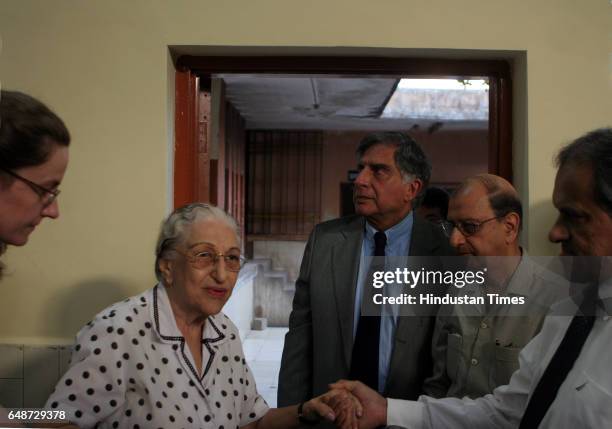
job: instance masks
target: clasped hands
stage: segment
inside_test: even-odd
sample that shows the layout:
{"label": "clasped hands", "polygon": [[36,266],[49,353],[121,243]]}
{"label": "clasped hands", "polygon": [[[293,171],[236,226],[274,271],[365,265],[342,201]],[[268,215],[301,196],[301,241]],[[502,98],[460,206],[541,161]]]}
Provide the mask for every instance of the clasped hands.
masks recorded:
{"label": "clasped hands", "polygon": [[306,416],[319,417],[332,422],[340,429],[371,429],[386,425],[387,402],[385,398],[359,381],[340,380],[330,385],[330,391],[311,400],[304,404],[303,412]]}

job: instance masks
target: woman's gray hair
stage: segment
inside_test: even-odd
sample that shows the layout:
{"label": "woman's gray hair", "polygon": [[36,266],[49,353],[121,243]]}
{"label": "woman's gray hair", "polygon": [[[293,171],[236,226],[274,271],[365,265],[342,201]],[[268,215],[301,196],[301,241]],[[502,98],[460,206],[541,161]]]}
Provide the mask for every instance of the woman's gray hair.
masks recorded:
{"label": "woman's gray hair", "polygon": [[187,228],[198,222],[206,220],[215,219],[224,222],[235,232],[237,240],[240,244],[240,230],[236,221],[234,218],[221,209],[213,205],[205,203],[191,203],[177,209],[164,220],[161,226],[155,250],[155,274],[158,281],[162,281],[161,272],[159,268],[159,261],[168,257],[177,244],[183,243],[187,239],[185,235]]}

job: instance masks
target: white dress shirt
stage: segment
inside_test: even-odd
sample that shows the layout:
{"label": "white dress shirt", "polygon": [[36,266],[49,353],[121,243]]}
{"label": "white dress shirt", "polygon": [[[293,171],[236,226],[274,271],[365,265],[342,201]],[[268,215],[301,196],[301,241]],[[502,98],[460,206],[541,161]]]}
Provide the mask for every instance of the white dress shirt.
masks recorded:
{"label": "white dress shirt", "polygon": [[[388,399],[387,424],[401,426],[411,429],[442,428],[461,429],[517,428],[532,393],[564,336],[573,317],[552,314],[546,318],[541,332],[523,349],[519,356],[520,367],[511,378],[509,384],[496,388],[493,393],[477,399],[453,398],[436,399],[422,395],[417,402]],[[612,428],[612,371],[610,367],[612,360],[612,323],[609,309],[598,316],[581,352],[539,427],[544,428],[567,429],[586,428]],[[568,314],[566,307],[562,314]]]}
{"label": "white dress shirt", "polygon": [[125,428],[134,429],[157,428],[231,428],[242,427],[266,414],[268,406],[257,392],[254,379],[245,361],[237,328],[223,313],[208,317],[203,331],[201,375],[196,371],[193,358],[177,325],[164,286],[160,284],[140,295],[116,304],[102,311],[78,333],[69,369],[60,380],[45,407],[69,412],[70,420],[81,428]]}

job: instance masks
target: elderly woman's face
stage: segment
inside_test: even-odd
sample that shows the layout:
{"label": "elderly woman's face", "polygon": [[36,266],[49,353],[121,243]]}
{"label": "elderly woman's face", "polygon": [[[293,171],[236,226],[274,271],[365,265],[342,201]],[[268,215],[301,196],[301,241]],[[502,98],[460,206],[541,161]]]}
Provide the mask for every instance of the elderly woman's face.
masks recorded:
{"label": "elderly woman's face", "polygon": [[[199,313],[206,316],[217,314],[222,308],[231,295],[238,276],[238,271],[231,270],[233,264],[227,262],[226,258],[233,260],[240,257],[240,249],[235,232],[224,222],[214,218],[194,223],[185,233],[185,242],[176,247],[178,254],[174,259],[167,261],[167,269],[162,268],[167,287],[174,289],[171,295],[178,299],[185,310],[191,313]],[[212,255],[216,262],[211,261],[207,264],[203,258]],[[224,256],[217,256],[220,252]]]}

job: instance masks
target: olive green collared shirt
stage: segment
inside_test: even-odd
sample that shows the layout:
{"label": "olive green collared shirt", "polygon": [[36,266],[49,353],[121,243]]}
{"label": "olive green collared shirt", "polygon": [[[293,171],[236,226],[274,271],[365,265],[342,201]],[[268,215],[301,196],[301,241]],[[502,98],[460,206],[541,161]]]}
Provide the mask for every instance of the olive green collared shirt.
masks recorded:
{"label": "olive green collared shirt", "polygon": [[[508,383],[512,374],[519,368],[518,355],[523,348],[540,330],[550,304],[558,299],[567,291],[567,286],[560,278],[552,276],[541,267],[537,266],[524,254],[501,296],[524,297],[526,303],[519,307],[515,305],[480,306],[452,305],[442,306],[438,314],[432,344],[432,351],[434,362],[433,375],[424,382],[424,394],[435,397],[467,397],[475,398],[490,393],[497,387]],[[453,291],[464,296],[466,291]]]}

